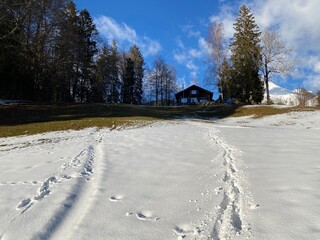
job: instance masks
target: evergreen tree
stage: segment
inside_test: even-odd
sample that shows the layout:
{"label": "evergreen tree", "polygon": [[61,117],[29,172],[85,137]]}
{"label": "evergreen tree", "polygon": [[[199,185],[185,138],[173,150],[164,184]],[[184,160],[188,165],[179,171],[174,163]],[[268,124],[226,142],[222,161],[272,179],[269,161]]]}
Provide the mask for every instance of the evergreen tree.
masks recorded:
{"label": "evergreen tree", "polygon": [[52,100],[53,74],[54,70],[53,59],[53,50],[55,43],[57,30],[58,13],[65,5],[65,0],[50,0],[28,1],[9,1],[5,0],[0,3],[0,36],[1,60],[5,62],[0,69],[4,75],[1,74],[8,83],[4,84],[4,90],[9,98],[21,99]]}
{"label": "evergreen tree", "polygon": [[108,74],[108,56],[110,55],[109,50],[110,50],[107,46],[103,46],[103,47],[99,55],[96,63],[95,80],[92,87],[92,101],[95,102],[103,102],[105,101],[106,91],[106,86]]}
{"label": "evergreen tree", "polygon": [[14,7],[14,0],[11,4],[7,3],[7,4],[0,5],[0,68],[0,98],[9,99],[19,99],[23,98],[23,91],[28,89],[27,88],[22,80],[22,71],[19,71],[22,65],[22,57],[21,53],[23,48],[22,47],[21,41],[23,37],[22,25],[18,25],[16,20],[15,11],[18,6]]}
{"label": "evergreen tree", "polygon": [[56,75],[55,96],[55,101],[75,101],[77,90],[77,80],[79,76],[79,60],[78,56],[79,50],[79,40],[78,35],[79,31],[78,24],[78,13],[75,5],[71,0],[67,5],[65,9],[61,12],[60,17],[59,30],[56,43],[55,54]]}
{"label": "evergreen tree", "polygon": [[95,64],[94,57],[98,52],[96,40],[95,40],[98,34],[96,27],[88,11],[85,9],[80,12],[78,20],[78,25],[79,29],[78,33],[79,41],[79,66],[81,74],[79,76],[79,85],[78,90],[79,88],[78,97],[80,102],[82,102],[90,100],[94,78]]}
{"label": "evergreen tree", "polygon": [[142,103],[143,93],[143,87],[144,67],[144,63],[145,65],[144,59],[137,45],[135,44],[130,48],[129,55],[129,56],[134,63],[134,74],[133,95],[133,103],[136,104],[140,104]]}
{"label": "evergreen tree", "polygon": [[226,58],[224,58],[221,65],[220,74],[220,82],[218,86],[221,92],[221,95],[224,97],[218,99],[222,102],[226,102],[234,97],[232,94],[233,90],[232,88],[231,69],[229,64]]}
{"label": "evergreen tree", "polygon": [[134,103],[134,86],[135,78],[134,63],[130,57],[128,57],[126,61],[126,66],[125,73],[123,81],[123,103],[132,104]]}
{"label": "evergreen tree", "polygon": [[260,78],[259,71],[261,60],[260,33],[260,31],[250,10],[246,5],[242,5],[238,16],[234,25],[235,32],[231,46],[231,50],[232,54],[231,58],[232,64],[232,88],[234,91],[235,98],[240,102],[247,103],[253,103],[251,102],[260,103],[263,99],[263,83]]}
{"label": "evergreen tree", "polygon": [[118,103],[120,100],[120,86],[119,71],[118,67],[119,61],[119,57],[118,48],[116,43],[113,39],[111,48],[109,50],[109,54],[107,59],[108,63],[107,75],[106,90],[106,99],[108,103]]}

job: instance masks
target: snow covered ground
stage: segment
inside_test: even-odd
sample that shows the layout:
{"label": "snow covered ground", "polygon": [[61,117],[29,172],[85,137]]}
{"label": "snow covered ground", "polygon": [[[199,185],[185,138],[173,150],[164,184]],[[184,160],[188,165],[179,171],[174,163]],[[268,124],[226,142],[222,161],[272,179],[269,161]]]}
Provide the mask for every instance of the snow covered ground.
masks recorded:
{"label": "snow covered ground", "polygon": [[155,123],[144,127],[118,130],[100,129],[92,128],[80,131],[70,131],[18,137],[0,138],[0,239],[154,239],[320,239],[320,193],[318,189],[320,182],[320,111],[316,112],[299,112],[256,119],[245,117],[202,122],[185,120]]}

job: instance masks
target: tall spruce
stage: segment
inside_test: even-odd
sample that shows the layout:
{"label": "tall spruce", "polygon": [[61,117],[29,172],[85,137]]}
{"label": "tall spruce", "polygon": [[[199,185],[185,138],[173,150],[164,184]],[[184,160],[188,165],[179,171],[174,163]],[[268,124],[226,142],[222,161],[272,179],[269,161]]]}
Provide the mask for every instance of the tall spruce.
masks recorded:
{"label": "tall spruce", "polygon": [[107,80],[105,88],[106,88],[106,101],[109,103],[118,103],[120,100],[120,87],[119,70],[118,66],[119,62],[119,54],[117,45],[115,41],[115,40],[112,41],[112,45],[113,46],[109,47],[109,54],[107,58],[108,64],[107,75]]}
{"label": "tall spruce", "polygon": [[228,100],[233,98],[232,93],[233,92],[232,87],[231,68],[226,58],[224,58],[221,65],[220,74],[220,80],[219,84],[222,86],[218,85],[219,89],[221,89],[223,98],[219,98],[219,100],[223,102],[227,102]]}
{"label": "tall spruce", "polygon": [[0,75],[0,98],[9,99],[19,99],[23,98],[23,91],[26,91],[27,89],[25,82],[21,81],[23,74],[21,67],[22,65],[23,67],[22,56],[21,54],[23,49],[21,41],[23,37],[22,24],[18,20],[17,12],[20,12],[21,7],[16,5],[13,0],[12,2],[6,1],[6,4],[1,4],[0,7]]}
{"label": "tall spruce", "polygon": [[4,63],[0,68],[1,75],[6,82],[3,89],[5,93],[5,97],[16,99],[23,99],[44,100],[48,101],[52,100],[54,82],[53,71],[54,73],[53,55],[53,51],[55,44],[57,29],[58,14],[65,5],[65,0],[49,0],[29,1],[3,0],[0,5],[0,37],[1,59]]}
{"label": "tall spruce", "polygon": [[65,8],[61,13],[59,26],[59,30],[56,42],[55,54],[56,74],[55,99],[57,101],[61,101],[66,102],[75,101],[77,91],[77,87],[79,75],[79,40],[78,35],[79,31],[78,24],[78,12],[74,3],[70,1]]}
{"label": "tall spruce", "polygon": [[104,102],[106,99],[106,84],[107,82],[109,65],[108,58],[110,54],[110,49],[105,45],[100,52],[96,64],[95,79],[94,83],[92,87],[92,101],[95,102]]}
{"label": "tall spruce", "polygon": [[79,32],[78,30],[79,44],[79,65],[81,73],[79,77],[78,98],[80,102],[83,102],[91,100],[92,87],[94,80],[95,63],[94,58],[98,51],[96,39],[98,34],[96,27],[88,11],[85,9],[80,12],[78,20],[78,24]]}
{"label": "tall spruce", "polygon": [[134,67],[134,63],[130,57],[128,57],[126,61],[126,65],[124,77],[123,82],[123,103],[132,104],[134,103],[134,94],[133,96],[134,90],[135,74]]}
{"label": "tall spruce", "polygon": [[249,8],[245,5],[242,5],[240,9],[239,14],[234,25],[235,32],[232,41],[231,46],[232,76],[232,87],[234,96],[239,102],[246,103],[260,103],[263,99],[264,88],[260,76],[259,71],[261,63],[261,56],[260,37],[261,33],[253,15]]}
{"label": "tall spruce", "polygon": [[137,45],[135,43],[130,49],[129,54],[128,54],[134,64],[134,74],[133,93],[133,103],[136,104],[140,104],[142,103],[143,95],[143,87],[144,67],[144,63],[145,65],[144,59]]}

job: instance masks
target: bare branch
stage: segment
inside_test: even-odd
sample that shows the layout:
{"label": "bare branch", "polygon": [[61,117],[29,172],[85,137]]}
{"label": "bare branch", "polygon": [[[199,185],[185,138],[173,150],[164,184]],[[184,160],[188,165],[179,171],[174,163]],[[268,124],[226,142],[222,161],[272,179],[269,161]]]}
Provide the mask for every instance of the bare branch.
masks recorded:
{"label": "bare branch", "polygon": [[280,74],[285,76],[295,69],[295,63],[292,57],[292,49],[286,46],[285,42],[281,38],[280,33],[274,30],[266,29],[263,32],[261,37],[262,49],[262,58],[263,63],[261,66],[261,70],[263,73],[266,86],[267,98],[268,103],[270,102],[269,89],[269,81],[273,74]]}
{"label": "bare branch", "polygon": [[208,35],[209,57],[210,57],[209,64],[212,67],[209,69],[210,73],[209,73],[211,80],[211,84],[215,82],[214,79],[216,79],[216,84],[218,85],[219,91],[221,95],[221,99],[223,99],[223,89],[220,88],[222,87],[221,80],[221,72],[223,60],[224,60],[226,56],[224,46],[225,40],[223,23],[218,23],[214,21],[209,28]]}

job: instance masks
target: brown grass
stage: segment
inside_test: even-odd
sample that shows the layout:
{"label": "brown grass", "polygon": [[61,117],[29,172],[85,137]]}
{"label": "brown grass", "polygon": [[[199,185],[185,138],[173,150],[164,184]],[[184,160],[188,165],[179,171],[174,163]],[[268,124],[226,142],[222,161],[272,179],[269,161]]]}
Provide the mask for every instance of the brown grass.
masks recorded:
{"label": "brown grass", "polygon": [[239,106],[211,105],[207,106],[160,107],[152,107],[128,105],[85,104],[57,104],[53,105],[4,105],[0,106],[0,137],[14,136],[28,134],[35,134],[52,131],[67,130],[69,129],[78,130],[90,127],[105,127],[109,128],[114,125],[119,126],[134,124],[137,121],[143,121],[166,120],[181,118],[194,118],[198,119],[221,118],[229,117],[252,116],[256,118],[295,111],[312,111],[316,109],[312,108],[275,108],[268,106],[263,106],[246,108]]}

